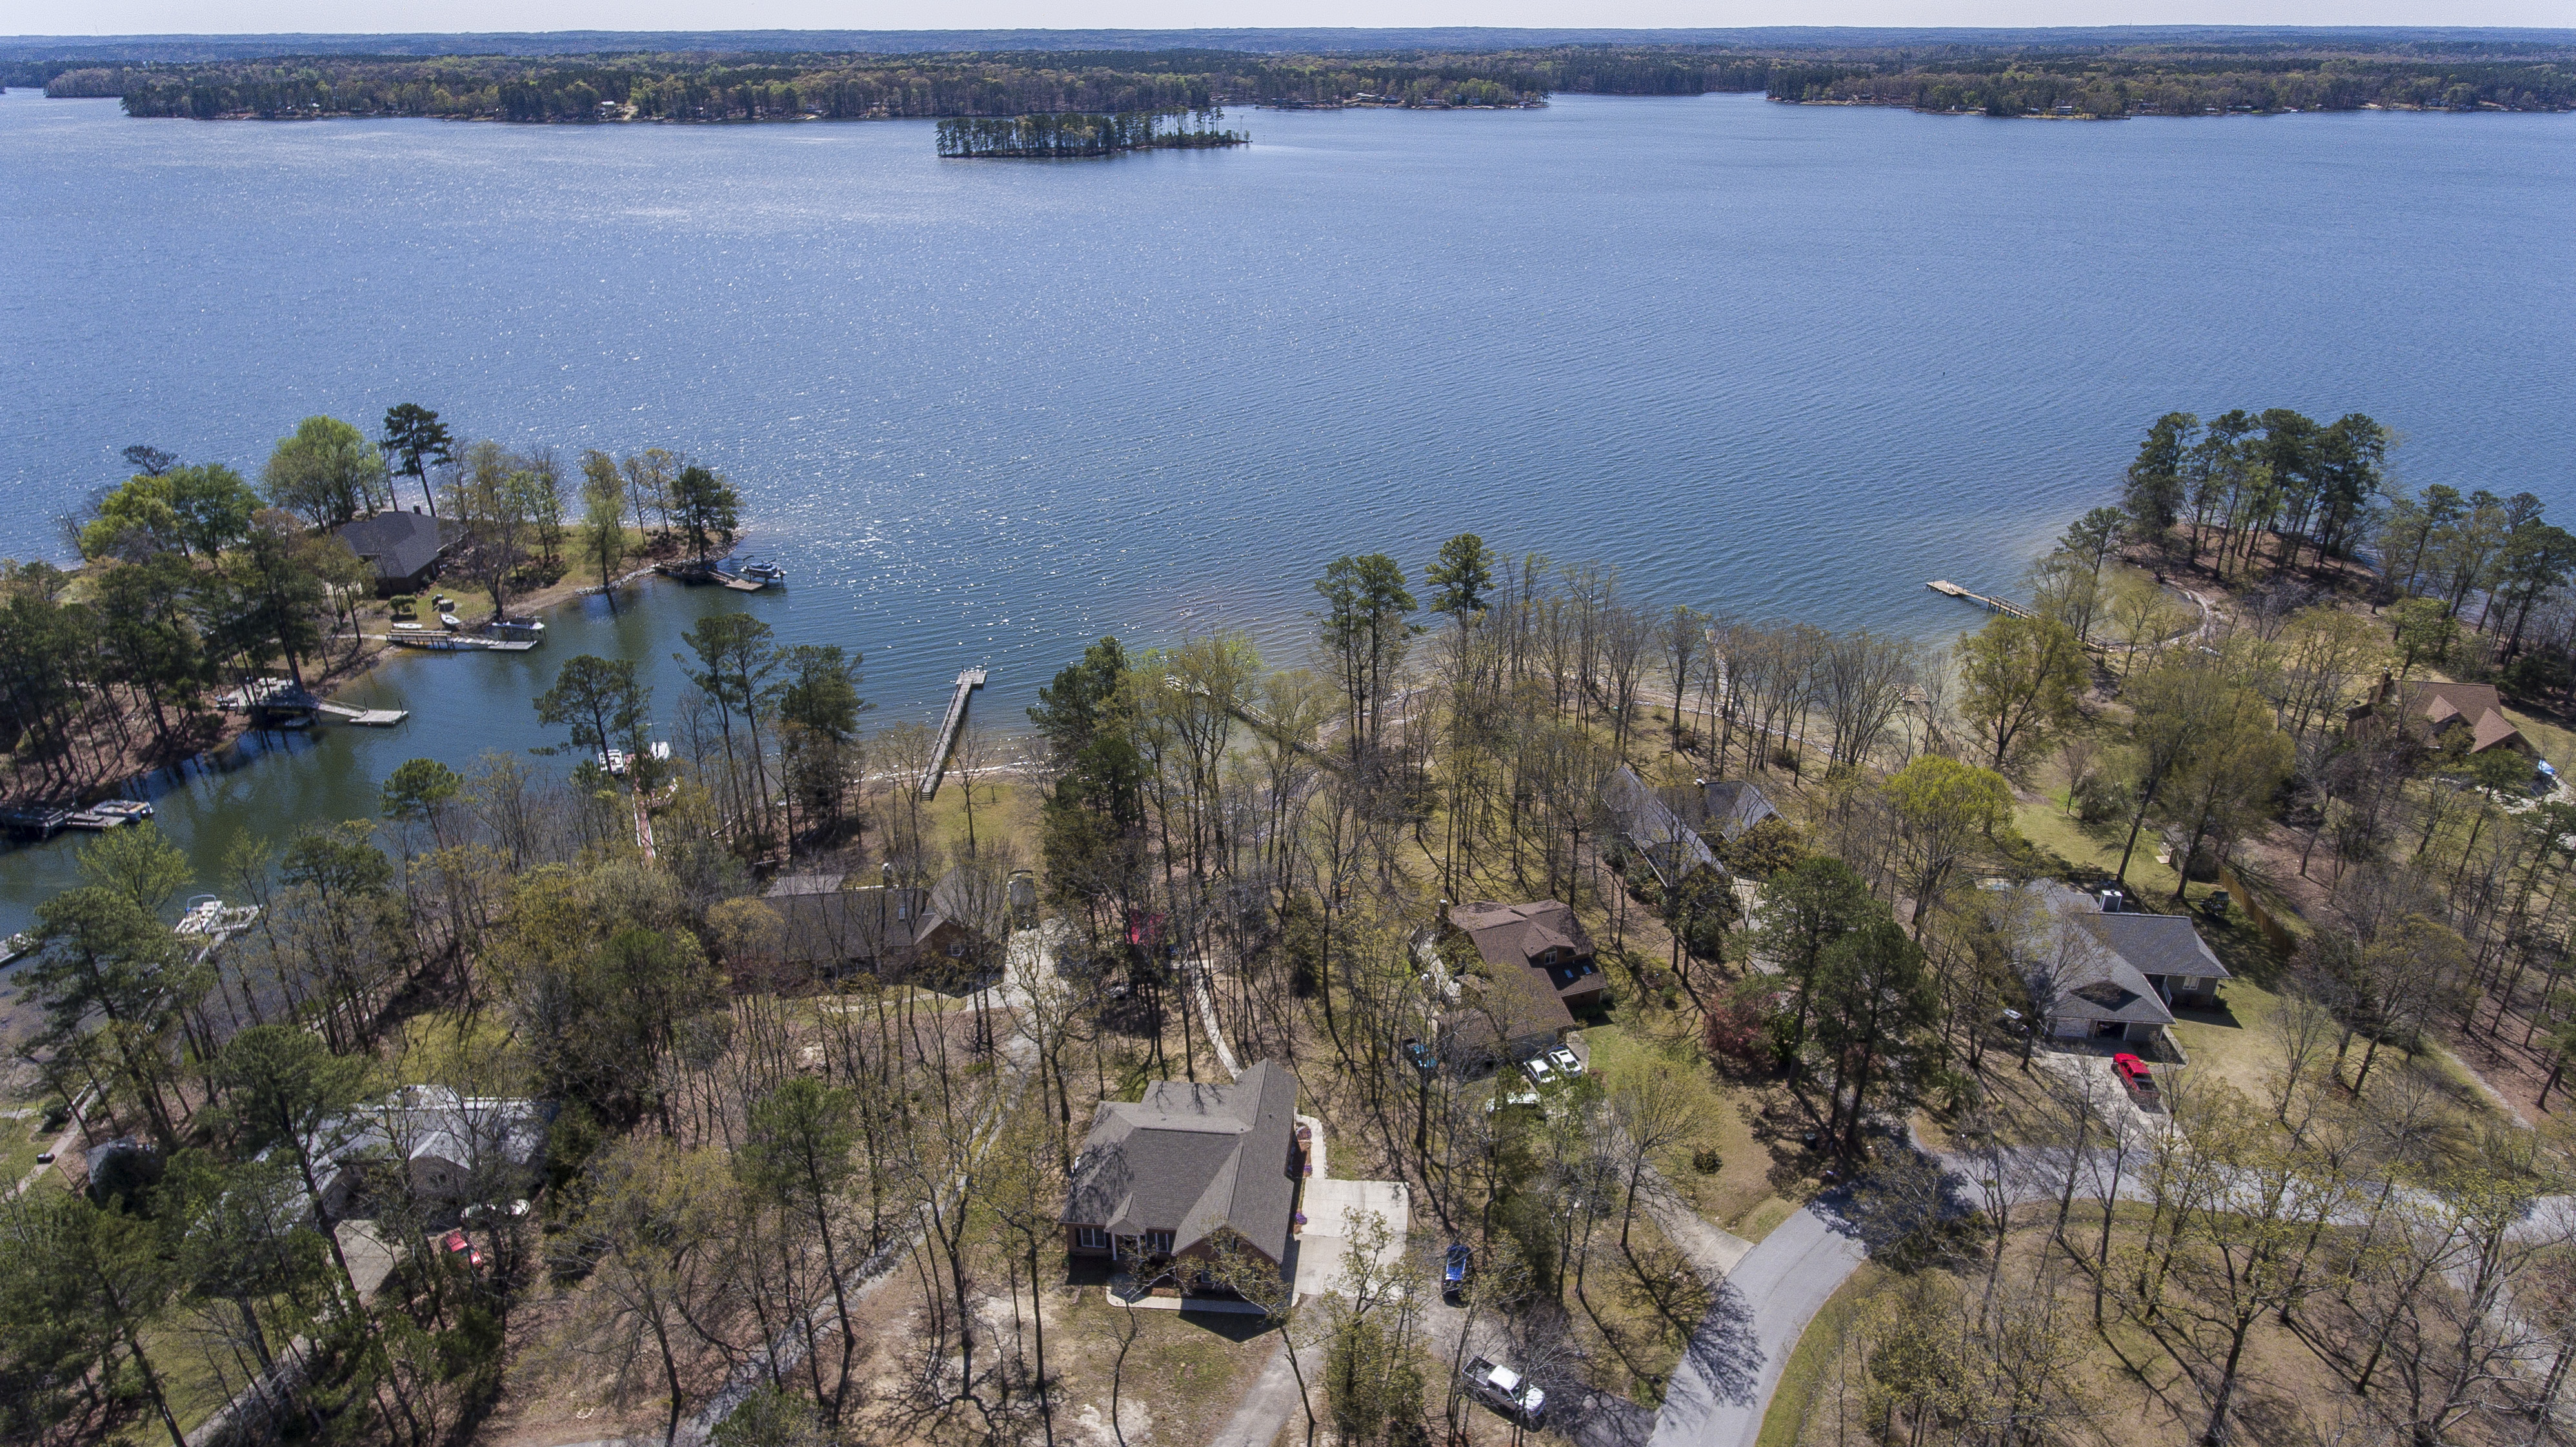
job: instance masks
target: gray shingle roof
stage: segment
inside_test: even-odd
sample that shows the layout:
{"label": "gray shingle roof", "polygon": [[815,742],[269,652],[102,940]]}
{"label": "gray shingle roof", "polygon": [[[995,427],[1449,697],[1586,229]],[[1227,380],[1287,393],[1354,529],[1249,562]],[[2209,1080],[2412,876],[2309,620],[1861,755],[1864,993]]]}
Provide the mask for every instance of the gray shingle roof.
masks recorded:
{"label": "gray shingle roof", "polygon": [[340,526],[334,533],[361,558],[373,562],[380,577],[407,580],[435,563],[460,530],[452,523],[408,511],[387,511]]}
{"label": "gray shingle roof", "polygon": [[1274,1262],[1285,1259],[1296,1180],[1289,1173],[1293,1163],[1295,1079],[1274,1061],[1257,1062],[1231,1085],[1164,1081],[1148,1086],[1142,1101],[1101,1103],[1075,1169],[1062,1220],[1067,1224],[1097,1226],[1121,1234],[1171,1230],[1175,1255],[1204,1240],[1220,1226],[1230,1226]]}
{"label": "gray shingle roof", "polygon": [[1765,819],[1778,817],[1777,810],[1758,787],[1750,780],[1712,780],[1702,790],[1707,823],[1702,827],[1712,828],[1724,839],[1731,841]]}
{"label": "gray shingle roof", "polygon": [[2062,951],[2057,957],[2056,996],[2051,1013],[2060,1018],[2145,1024],[2170,1024],[2174,1018],[2150,977],[2229,978],[2229,972],[2200,938],[2191,921],[2183,916],[2101,912],[2094,897],[2060,885],[2031,885],[2055,916],[2088,936],[2098,948]]}

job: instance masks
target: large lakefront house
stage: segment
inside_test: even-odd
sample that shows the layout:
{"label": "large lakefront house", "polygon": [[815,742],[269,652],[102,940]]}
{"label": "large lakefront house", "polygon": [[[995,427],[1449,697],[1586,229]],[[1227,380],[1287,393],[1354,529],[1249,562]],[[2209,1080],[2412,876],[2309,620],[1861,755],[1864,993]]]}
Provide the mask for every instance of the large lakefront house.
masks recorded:
{"label": "large lakefront house", "polygon": [[833,979],[856,971],[890,978],[921,963],[968,959],[980,937],[968,921],[977,914],[964,873],[952,869],[930,889],[881,885],[846,888],[841,874],[784,876],[772,882],[762,901],[780,918],[775,939],[755,948],[765,962],[811,978]]}
{"label": "large lakefront house", "polygon": [[2498,748],[2526,754],[2534,752],[2529,743],[2503,712],[2499,692],[2494,686],[2435,680],[2396,682],[2385,673],[2364,702],[2347,710],[2347,718],[2358,726],[2371,719],[2391,720],[2437,748],[2448,744],[2454,734],[2464,732],[2465,752],[2476,756]]}
{"label": "large lakefront house", "polygon": [[1295,1132],[1296,1078],[1276,1061],[1255,1063],[1231,1084],[1162,1081],[1150,1084],[1140,1102],[1102,1102],[1076,1162],[1062,1219],[1071,1253],[1147,1267],[1213,1258],[1213,1237],[1226,1228],[1275,1266],[1287,1260],[1297,1191],[1304,1164]]}
{"label": "large lakefront house", "polygon": [[419,592],[434,581],[447,554],[463,538],[463,525],[413,511],[387,510],[337,527],[333,533],[374,570],[376,595],[386,597]]}

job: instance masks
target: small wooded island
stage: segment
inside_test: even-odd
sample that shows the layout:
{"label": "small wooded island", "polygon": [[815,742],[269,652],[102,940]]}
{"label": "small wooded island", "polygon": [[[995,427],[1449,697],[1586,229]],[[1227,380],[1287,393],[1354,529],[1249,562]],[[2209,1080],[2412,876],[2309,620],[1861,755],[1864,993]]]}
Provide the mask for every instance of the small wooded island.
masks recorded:
{"label": "small wooded island", "polygon": [[1213,148],[1248,144],[1248,134],[1221,129],[1222,108],[1208,107],[1187,110],[1131,111],[1108,114],[1080,112],[1041,113],[999,118],[957,117],[940,120],[937,129],[937,153],[943,158],[998,158],[1043,159],[1098,157],[1136,150]]}

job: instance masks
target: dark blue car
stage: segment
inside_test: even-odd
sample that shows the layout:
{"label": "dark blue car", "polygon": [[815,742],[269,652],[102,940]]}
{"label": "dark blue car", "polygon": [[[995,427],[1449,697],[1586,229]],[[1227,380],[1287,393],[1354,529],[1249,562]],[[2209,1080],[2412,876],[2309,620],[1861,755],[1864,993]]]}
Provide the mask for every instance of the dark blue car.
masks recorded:
{"label": "dark blue car", "polygon": [[1446,1249],[1444,1259],[1443,1296],[1448,1299],[1454,1299],[1462,1292],[1468,1278],[1472,1252],[1465,1244],[1452,1242]]}

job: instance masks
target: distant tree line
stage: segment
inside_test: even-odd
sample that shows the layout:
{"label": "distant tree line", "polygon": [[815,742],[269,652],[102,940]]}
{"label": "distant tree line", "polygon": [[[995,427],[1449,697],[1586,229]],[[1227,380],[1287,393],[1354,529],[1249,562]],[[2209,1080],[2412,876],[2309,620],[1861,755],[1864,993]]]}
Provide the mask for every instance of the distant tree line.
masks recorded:
{"label": "distant tree line", "polygon": [[941,120],[936,131],[938,155],[949,158],[1064,158],[1098,156],[1135,150],[1212,148],[1244,144],[1249,139],[1244,133],[1224,130],[1219,125],[1222,111],[1211,109],[1175,113],[1131,112],[1109,115],[1078,113],[1039,114],[1007,118],[960,117]]}
{"label": "distant tree line", "polygon": [[1298,107],[1373,104],[1426,107],[1541,105],[1549,94],[1670,95],[1760,91],[1781,101],[1897,105],[1938,112],[2131,116],[2381,107],[2545,111],[2576,107],[2576,52],[2562,46],[2397,39],[2380,42],[2234,41],[2100,45],[2011,42],[1898,47],[1598,45],[1320,55],[1267,55],[1208,49],[920,54],[778,53],[557,56],[299,56],[187,63],[23,62],[5,69],[10,84],[44,83],[50,96],[121,97],[132,116],[273,118],[358,115],[567,122],[914,118],[1165,111],[1228,103]]}
{"label": "distant tree line", "polygon": [[2576,68],[2563,57],[2536,61],[2483,59],[2446,60],[2331,54],[2296,55],[2190,54],[2145,47],[2079,55],[1983,55],[1787,64],[1772,68],[1768,96],[1788,102],[1892,105],[1933,112],[2012,116],[2062,114],[2100,118],[2383,108],[2460,110],[2561,111],[2576,105]]}
{"label": "distant tree line", "polygon": [[121,96],[129,114],[141,117],[425,116],[522,121],[859,119],[1195,110],[1221,101],[1297,106],[1381,103],[1412,107],[1537,105],[1551,92],[1676,95],[1763,89],[1771,73],[1770,59],[1677,48],[1586,48],[1457,55],[1278,57],[1215,51],[1065,53],[883,57],[856,55],[517,57],[299,57],[186,65],[71,67],[47,77],[48,95]]}

